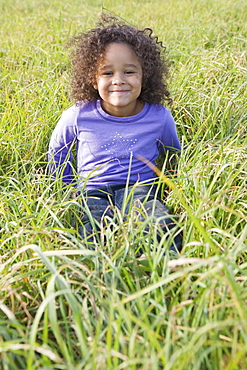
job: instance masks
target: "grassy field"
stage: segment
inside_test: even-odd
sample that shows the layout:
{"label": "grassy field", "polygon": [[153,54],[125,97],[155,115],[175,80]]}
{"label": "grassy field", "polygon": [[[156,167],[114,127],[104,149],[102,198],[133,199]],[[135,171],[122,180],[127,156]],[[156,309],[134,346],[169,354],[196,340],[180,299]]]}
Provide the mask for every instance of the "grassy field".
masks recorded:
{"label": "grassy field", "polygon": [[[247,5],[245,0],[145,0],[93,1],[73,0],[66,2],[59,0],[0,0],[1,113],[0,142],[0,370],[28,369],[98,370],[105,369],[225,370],[247,369],[247,242],[247,152],[246,105],[247,97],[246,64],[247,34]],[[174,102],[172,109],[183,146],[183,151],[172,188],[166,191],[168,206],[181,216],[179,224],[184,234],[184,247],[180,256],[163,255],[161,242],[153,241],[154,257],[149,254],[149,240],[143,239],[140,227],[133,225],[131,215],[125,224],[121,223],[105,230],[107,245],[95,251],[87,250],[76,229],[80,208],[80,200],[71,196],[72,188],[62,192],[58,184],[53,185],[46,171],[47,147],[51,133],[62,111],[72,104],[68,93],[69,63],[65,45],[70,37],[93,26],[102,10],[113,12],[132,24],[141,27],[151,26],[167,47],[171,64],[171,89]],[[139,246],[145,246],[147,262],[136,259],[134,251]]]}

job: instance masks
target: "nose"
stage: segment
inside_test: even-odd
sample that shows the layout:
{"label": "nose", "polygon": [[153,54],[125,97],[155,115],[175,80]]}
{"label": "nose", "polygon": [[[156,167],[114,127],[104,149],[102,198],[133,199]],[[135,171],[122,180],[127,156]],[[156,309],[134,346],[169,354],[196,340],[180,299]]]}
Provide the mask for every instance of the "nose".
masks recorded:
{"label": "nose", "polygon": [[122,73],[115,73],[112,80],[112,84],[116,85],[120,85],[125,83],[124,76],[123,77]]}

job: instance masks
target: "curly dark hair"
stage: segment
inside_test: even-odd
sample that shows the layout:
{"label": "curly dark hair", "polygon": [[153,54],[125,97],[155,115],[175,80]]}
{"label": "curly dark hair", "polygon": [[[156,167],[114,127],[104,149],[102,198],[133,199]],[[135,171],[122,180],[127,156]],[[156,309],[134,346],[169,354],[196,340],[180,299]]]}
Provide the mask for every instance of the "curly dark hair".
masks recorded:
{"label": "curly dark hair", "polygon": [[68,45],[72,50],[70,55],[72,64],[71,89],[71,96],[76,101],[91,101],[99,98],[98,91],[94,89],[97,69],[104,56],[105,48],[112,42],[125,43],[131,46],[137,56],[142,67],[142,87],[139,99],[144,102],[152,104],[161,104],[165,99],[171,103],[170,94],[167,87],[168,69],[168,63],[164,56],[166,49],[160,41],[153,34],[153,30],[149,28],[139,30],[131,26],[125,24],[114,16],[103,13],[97,27],[72,38]]}

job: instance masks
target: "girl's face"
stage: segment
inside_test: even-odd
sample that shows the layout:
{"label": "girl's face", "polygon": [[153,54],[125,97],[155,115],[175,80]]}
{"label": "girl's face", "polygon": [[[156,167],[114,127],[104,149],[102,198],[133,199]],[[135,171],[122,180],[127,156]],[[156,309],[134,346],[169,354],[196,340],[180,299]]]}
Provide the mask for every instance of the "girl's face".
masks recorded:
{"label": "girl's face", "polygon": [[103,109],[109,114],[115,116],[123,117],[135,115],[141,111],[144,105],[138,98],[141,92],[142,84],[142,70],[141,65],[134,51],[128,44],[122,43],[114,43],[109,44],[106,48],[102,61],[97,69],[96,78],[96,83],[94,87],[99,93],[102,100],[101,103]]}

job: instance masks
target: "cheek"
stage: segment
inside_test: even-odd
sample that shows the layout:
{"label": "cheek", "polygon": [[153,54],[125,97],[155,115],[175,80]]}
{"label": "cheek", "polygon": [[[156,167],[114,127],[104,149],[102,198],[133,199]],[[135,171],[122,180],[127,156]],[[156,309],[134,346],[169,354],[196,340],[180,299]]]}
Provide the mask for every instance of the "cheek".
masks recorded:
{"label": "cheek", "polygon": [[143,85],[143,76],[140,74],[138,77],[137,82],[142,88]]}
{"label": "cheek", "polygon": [[104,89],[106,84],[104,80],[100,78],[99,77],[96,81],[95,86],[96,86],[98,90],[103,89]]}
{"label": "cheek", "polygon": [[143,85],[143,83],[142,79],[139,79],[137,83],[138,86],[140,90],[142,89]]}

